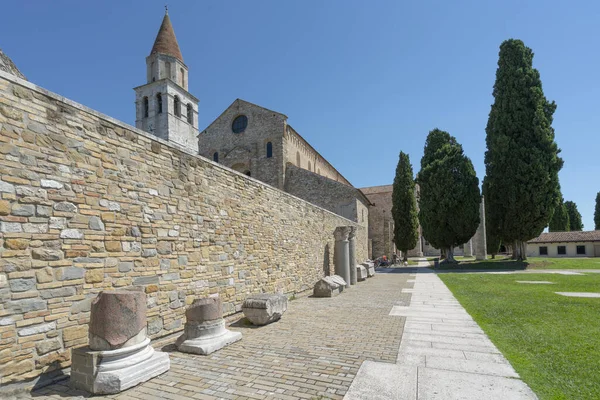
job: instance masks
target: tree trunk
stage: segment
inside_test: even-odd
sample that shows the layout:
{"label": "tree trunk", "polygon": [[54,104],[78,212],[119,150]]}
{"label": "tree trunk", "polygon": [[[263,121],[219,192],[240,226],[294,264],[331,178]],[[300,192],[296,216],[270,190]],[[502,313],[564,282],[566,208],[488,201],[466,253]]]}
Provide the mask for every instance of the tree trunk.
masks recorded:
{"label": "tree trunk", "polygon": [[408,260],[407,252],[404,251],[402,252],[403,256],[403,262],[407,262]]}
{"label": "tree trunk", "polygon": [[445,253],[445,258],[444,263],[457,263],[457,262],[454,257],[454,248],[452,247],[444,249],[443,249]]}
{"label": "tree trunk", "polygon": [[526,250],[527,248],[527,243],[520,240],[515,240],[515,243],[513,249],[513,256],[512,258],[518,261],[523,261],[527,260]]}
{"label": "tree trunk", "polygon": [[521,241],[521,259],[522,261],[526,261],[527,259],[527,242],[523,241]]}
{"label": "tree trunk", "polygon": [[491,255],[491,259],[495,259],[496,254],[492,253]]}

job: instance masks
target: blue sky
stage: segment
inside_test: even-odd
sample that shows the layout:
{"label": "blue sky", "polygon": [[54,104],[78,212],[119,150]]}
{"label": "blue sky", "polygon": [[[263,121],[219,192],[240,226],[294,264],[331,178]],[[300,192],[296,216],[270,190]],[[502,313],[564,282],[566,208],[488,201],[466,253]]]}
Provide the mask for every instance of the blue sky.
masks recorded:
{"label": "blue sky", "polygon": [[[189,68],[189,91],[200,99],[199,117],[201,130],[238,97],[286,114],[289,123],[357,187],[391,184],[400,149],[410,154],[416,174],[427,133],[436,126],[456,136],[475,165],[480,181],[484,175],[485,132],[500,43],[507,38],[519,38],[535,51],[534,65],[540,72],[546,96],[558,104],[553,127],[566,164],[560,174],[564,199],[577,202],[586,229],[593,229],[594,198],[600,189],[599,129],[600,123],[600,45],[600,2],[514,1],[385,1],[323,0],[282,1],[170,1],[168,10],[186,63]],[[145,83],[145,63],[164,14],[164,1],[24,1],[3,3],[0,46],[32,82],[126,122],[135,124],[134,95],[132,88]]]}

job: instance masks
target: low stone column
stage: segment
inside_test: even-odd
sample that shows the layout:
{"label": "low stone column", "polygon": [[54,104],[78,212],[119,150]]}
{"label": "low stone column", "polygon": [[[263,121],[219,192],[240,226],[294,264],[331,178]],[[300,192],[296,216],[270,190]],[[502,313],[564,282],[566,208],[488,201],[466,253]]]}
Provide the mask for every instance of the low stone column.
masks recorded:
{"label": "low stone column", "polygon": [[485,205],[484,196],[482,196],[480,206],[480,223],[478,227],[475,235],[477,239],[476,242],[476,260],[487,260],[487,246],[486,237],[485,214]]}
{"label": "low stone column", "polygon": [[335,240],[334,258],[335,262],[335,273],[343,278],[346,283],[346,288],[350,287],[349,241],[348,241],[350,230],[350,226],[342,226],[336,228],[334,232]]}
{"label": "low stone column", "polygon": [[357,284],[357,279],[356,248],[356,239],[355,241],[356,233],[356,227],[352,226],[351,225],[348,239],[349,241],[349,255],[350,277],[350,284],[353,285]]}
{"label": "low stone column", "polygon": [[117,393],[164,373],[170,368],[169,354],[155,351],[150,345],[150,340],[146,335],[146,295],[140,291],[111,291],[100,293],[92,302],[89,329],[89,346],[73,349],[70,382],[72,386],[96,394],[112,394]]}
{"label": "low stone column", "polygon": [[241,339],[243,335],[239,332],[233,332],[226,329],[223,317],[222,303],[220,298],[210,298],[196,299],[191,306],[186,310],[186,321],[183,334],[177,339],[176,344],[179,351],[196,354],[207,355]]}

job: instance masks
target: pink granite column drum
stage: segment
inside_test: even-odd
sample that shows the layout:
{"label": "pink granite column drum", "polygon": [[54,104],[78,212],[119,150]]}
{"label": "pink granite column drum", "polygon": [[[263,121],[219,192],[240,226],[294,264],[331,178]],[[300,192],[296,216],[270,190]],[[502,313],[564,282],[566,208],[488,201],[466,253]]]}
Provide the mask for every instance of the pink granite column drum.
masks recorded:
{"label": "pink granite column drum", "polygon": [[155,351],[150,345],[150,340],[146,335],[146,295],[140,291],[113,291],[102,292],[92,301],[89,334],[89,346],[73,349],[72,353],[71,386],[96,394],[112,394],[117,393],[164,373],[171,367],[168,354]]}
{"label": "pink granite column drum", "polygon": [[212,298],[197,299],[193,303],[186,311],[186,323],[184,329],[184,333],[177,339],[176,344],[179,351],[196,354],[207,355],[241,339],[243,335],[239,332],[233,332],[226,329],[224,320],[222,316],[222,303],[220,298]]}

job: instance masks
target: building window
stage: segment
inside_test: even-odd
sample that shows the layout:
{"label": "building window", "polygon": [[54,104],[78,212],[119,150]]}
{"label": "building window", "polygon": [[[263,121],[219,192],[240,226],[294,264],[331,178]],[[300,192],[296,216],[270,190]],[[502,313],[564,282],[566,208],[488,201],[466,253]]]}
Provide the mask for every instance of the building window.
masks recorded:
{"label": "building window", "polygon": [[296,162],[298,167],[301,167],[301,161],[300,154],[298,151],[296,154]]}
{"label": "building window", "polygon": [[160,114],[161,114],[163,109],[162,104],[162,96],[159,92],[156,96],[157,106],[157,113]]}
{"label": "building window", "polygon": [[320,167],[318,170],[318,174],[320,175],[321,174]]}
{"label": "building window", "polygon": [[576,247],[577,255],[584,255],[586,254],[586,250],[585,245],[580,245]]}
{"label": "building window", "polygon": [[546,246],[540,246],[539,248],[539,252],[540,256],[544,255],[548,255],[548,250]]}
{"label": "building window", "polygon": [[239,115],[241,116],[236,117],[233,122],[232,125],[232,129],[233,133],[237,133],[236,134],[244,132],[247,127],[248,122],[248,118],[244,115]]}
{"label": "building window", "polygon": [[181,86],[185,88],[185,73],[183,68],[180,68],[181,80]]}
{"label": "building window", "polygon": [[271,158],[273,155],[272,143],[270,142],[268,142],[266,146],[266,156],[267,158]]}
{"label": "building window", "polygon": [[192,125],[193,125],[193,108],[190,102],[189,104],[188,102],[187,107],[187,122]]}
{"label": "building window", "polygon": [[147,118],[149,114],[149,104],[148,97],[144,97],[143,100],[143,106],[144,118]]}
{"label": "building window", "polygon": [[566,255],[566,246],[557,246],[557,251],[558,255]]}
{"label": "building window", "polygon": [[218,163],[219,161],[219,157],[218,152],[215,152],[213,155],[213,161]]}
{"label": "building window", "polygon": [[174,101],[174,110],[175,114],[177,117],[181,117],[181,104],[180,100],[178,96],[175,96]]}
{"label": "building window", "polygon": [[309,160],[308,163],[308,170],[311,171],[311,164]]}

